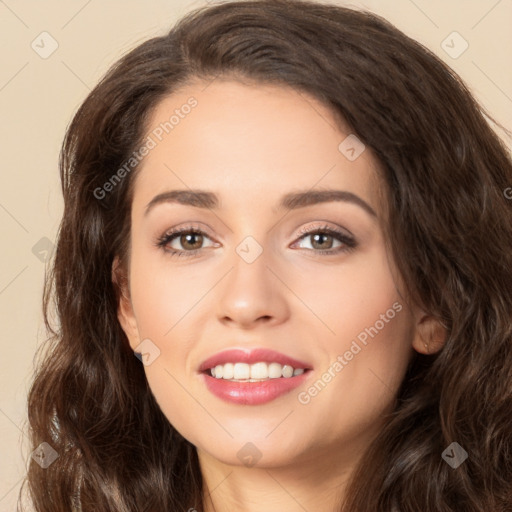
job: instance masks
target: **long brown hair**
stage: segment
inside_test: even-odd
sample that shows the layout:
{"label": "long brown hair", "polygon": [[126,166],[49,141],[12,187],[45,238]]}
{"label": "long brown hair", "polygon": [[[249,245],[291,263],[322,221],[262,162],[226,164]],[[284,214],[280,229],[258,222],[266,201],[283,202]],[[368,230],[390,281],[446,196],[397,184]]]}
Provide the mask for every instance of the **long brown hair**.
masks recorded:
{"label": "long brown hair", "polygon": [[[33,448],[46,441],[59,455],[47,468],[31,459],[26,481],[36,512],[86,511],[109,512],[203,510],[201,475],[196,450],[166,419],[150,391],[141,362],[134,356],[117,318],[119,289],[112,281],[112,264],[117,254],[125,263],[129,250],[132,185],[136,167],[99,199],[98,191],[141,145],[151,112],[162,99],[194,78],[211,80],[218,76],[291,86],[316,98],[337,113],[364,144],[372,148],[379,161],[388,205],[386,237],[410,297],[448,328],[445,346],[435,355],[414,354],[399,392],[392,417],[362,458],[339,509],[348,512],[483,512],[512,510],[512,200],[512,162],[506,146],[488,125],[486,115],[458,76],[434,54],[374,14],[333,5],[297,0],[254,0],[202,7],[186,16],[166,35],[148,40],[120,59],[86,98],[68,128],[61,152],[60,168],[65,207],[52,268],[47,276],[43,300],[45,321],[49,334],[28,399],[28,417]],[[455,469],[441,455],[455,441],[468,453],[468,458]],[[53,305],[57,322],[51,321]]]}

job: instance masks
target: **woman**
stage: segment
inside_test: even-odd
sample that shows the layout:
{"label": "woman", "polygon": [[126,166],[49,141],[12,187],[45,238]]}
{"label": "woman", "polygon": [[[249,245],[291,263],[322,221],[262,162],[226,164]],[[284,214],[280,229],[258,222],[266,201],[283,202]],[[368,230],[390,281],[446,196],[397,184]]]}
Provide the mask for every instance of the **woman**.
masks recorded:
{"label": "woman", "polygon": [[[119,61],[88,96],[69,127],[62,150],[61,169],[65,206],[53,269],[45,291],[45,317],[52,339],[29,394],[29,416],[35,453],[26,479],[37,511],[280,511],[506,511],[512,507],[512,477],[510,412],[512,404],[512,209],[504,191],[512,184],[512,160],[459,77],[430,52],[375,15],[331,5],[292,0],[263,0],[215,5],[189,14],[165,36],[144,42]],[[49,305],[53,292],[59,325],[51,327]]]}

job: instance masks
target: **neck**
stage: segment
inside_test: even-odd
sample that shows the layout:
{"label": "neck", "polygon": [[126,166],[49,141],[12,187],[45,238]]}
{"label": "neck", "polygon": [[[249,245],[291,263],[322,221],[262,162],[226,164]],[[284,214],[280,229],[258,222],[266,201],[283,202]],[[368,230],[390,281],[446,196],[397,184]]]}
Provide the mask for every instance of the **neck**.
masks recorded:
{"label": "neck", "polygon": [[361,446],[356,442],[348,452],[346,446],[342,451],[331,448],[322,454],[317,451],[313,454],[301,456],[288,466],[262,466],[258,465],[251,467],[227,464],[198,449],[198,456],[204,481],[203,500],[205,512],[225,512],[236,510],[243,512],[259,512],[263,509],[267,512],[302,512],[306,511],[327,512],[339,512],[347,483],[362,453]]}

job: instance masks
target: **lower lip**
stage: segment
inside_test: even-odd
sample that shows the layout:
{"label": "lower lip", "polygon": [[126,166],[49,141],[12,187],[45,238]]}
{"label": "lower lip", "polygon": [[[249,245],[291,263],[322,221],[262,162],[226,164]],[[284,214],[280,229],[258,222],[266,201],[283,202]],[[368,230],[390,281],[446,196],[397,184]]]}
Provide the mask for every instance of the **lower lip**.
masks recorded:
{"label": "lower lip", "polygon": [[227,380],[221,378],[217,379],[205,373],[202,373],[207,388],[217,397],[227,402],[243,405],[257,405],[269,402],[291,391],[303,383],[310,373],[310,369],[299,375],[286,378],[276,378],[258,382],[235,382]]}

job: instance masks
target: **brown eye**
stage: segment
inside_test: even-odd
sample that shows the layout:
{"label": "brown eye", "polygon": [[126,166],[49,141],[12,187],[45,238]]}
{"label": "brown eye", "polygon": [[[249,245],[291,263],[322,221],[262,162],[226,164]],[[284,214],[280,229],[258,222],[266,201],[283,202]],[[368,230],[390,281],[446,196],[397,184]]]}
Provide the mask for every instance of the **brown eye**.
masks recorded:
{"label": "brown eye", "polygon": [[322,233],[318,233],[310,235],[312,242],[312,247],[320,249],[328,249],[332,248],[333,244],[333,237],[330,235]]}
{"label": "brown eye", "polygon": [[188,249],[195,250],[200,248],[203,242],[203,236],[199,233],[191,232],[189,233],[180,235],[179,240],[181,245],[184,249]]}
{"label": "brown eye", "polygon": [[[184,227],[163,234],[157,241],[156,245],[170,255],[187,256],[193,255],[204,248],[203,245],[206,240],[211,240],[204,232],[197,228],[188,227]],[[211,246],[216,245],[211,242]]]}
{"label": "brown eye", "polygon": [[[310,247],[304,247],[307,249],[320,254],[331,255],[352,250],[357,246],[357,243],[353,237],[343,232],[325,226],[324,228],[308,229],[301,230],[302,235],[297,243],[303,240],[311,239]],[[333,245],[337,243],[337,246]]]}

